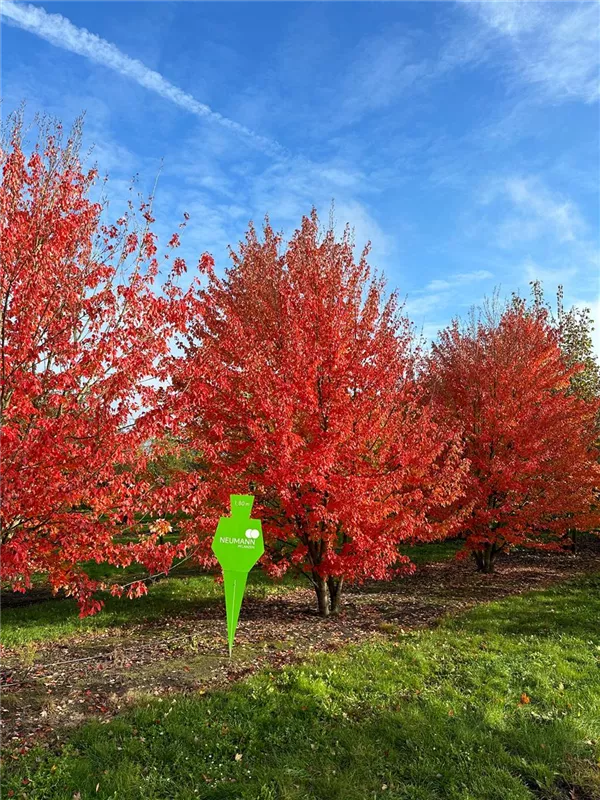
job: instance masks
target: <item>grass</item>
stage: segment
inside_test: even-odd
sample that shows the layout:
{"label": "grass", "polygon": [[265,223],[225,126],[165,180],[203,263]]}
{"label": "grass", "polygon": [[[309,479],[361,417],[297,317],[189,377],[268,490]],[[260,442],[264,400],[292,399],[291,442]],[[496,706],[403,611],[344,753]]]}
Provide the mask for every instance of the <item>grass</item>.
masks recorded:
{"label": "grass", "polygon": [[316,657],[307,664],[274,673],[264,672],[226,692],[145,703],[108,724],[90,723],[71,734],[60,754],[37,750],[10,764],[3,795],[53,800],[65,798],[215,800],[535,800],[555,798],[589,800],[600,797],[598,762],[600,755],[600,576],[484,605],[444,622],[435,630],[415,632]]}
{"label": "grass", "polygon": [[447,560],[454,557],[463,545],[463,541],[459,539],[452,539],[443,541],[411,546],[403,546],[400,548],[402,553],[410,558],[412,562],[418,565],[422,565],[427,563]]}
{"label": "grass", "polygon": [[[0,638],[3,645],[12,648],[21,648],[29,644],[55,641],[92,632],[160,619],[175,615],[180,617],[193,614],[203,607],[222,600],[223,588],[211,575],[199,574],[163,579],[151,585],[147,595],[134,600],[121,599],[106,595],[104,609],[97,615],[79,619],[76,601],[69,599],[51,599],[25,606],[2,608],[2,626]],[[291,575],[276,583],[267,578],[260,570],[250,572],[246,593],[246,597],[263,597],[268,594],[290,590],[298,581]]]}
{"label": "grass", "polygon": [[[132,601],[105,596],[105,606],[101,614],[79,620],[76,601],[67,599],[48,599],[27,605],[3,607],[0,640],[5,647],[21,648],[33,643],[50,642],[88,633],[175,615],[179,616],[192,615],[207,605],[222,600],[223,589],[212,576],[181,567],[170,577],[153,584],[146,596]],[[290,573],[276,583],[256,568],[250,573],[246,597],[262,597],[268,594],[285,592],[296,587],[310,585],[302,577]],[[417,564],[452,558],[461,543],[451,541],[404,548],[404,552]],[[138,564],[118,571],[110,565],[90,563],[86,565],[86,570],[94,579],[124,582],[140,577],[142,573]]]}

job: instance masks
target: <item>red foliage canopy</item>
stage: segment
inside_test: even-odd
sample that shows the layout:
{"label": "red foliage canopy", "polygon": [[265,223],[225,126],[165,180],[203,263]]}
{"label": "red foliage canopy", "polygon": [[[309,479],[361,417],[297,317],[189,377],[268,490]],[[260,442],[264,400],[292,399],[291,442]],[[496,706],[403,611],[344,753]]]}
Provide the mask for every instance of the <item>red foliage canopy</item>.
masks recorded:
{"label": "red foliage canopy", "polygon": [[343,579],[387,578],[395,566],[407,563],[397,550],[399,541],[439,539],[447,534],[450,524],[433,524],[428,513],[434,508],[447,505],[457,498],[463,467],[455,438],[434,420],[416,382],[412,327],[399,312],[395,295],[385,301],[383,281],[370,277],[366,250],[356,263],[348,230],[339,242],[331,229],[320,239],[315,212],[303,222],[281,254],[281,240],[266,223],[262,242],[251,227],[224,280],[208,269],[208,286],[199,296],[200,315],[193,325],[187,356],[178,366],[174,385],[180,390],[175,403],[183,421],[188,444],[202,453],[210,473],[220,480],[215,497],[225,507],[229,491],[252,492],[258,497],[255,507],[265,520],[266,555],[264,561],[272,574],[281,574],[292,564],[299,564],[312,578],[323,615],[336,608]]}
{"label": "red foliage canopy", "polygon": [[[55,589],[62,588],[78,598],[83,615],[99,609],[99,602],[91,597],[97,585],[79,564],[88,560],[125,565],[136,559],[153,570],[167,568],[177,551],[176,545],[157,545],[157,533],[138,538],[140,515],[168,509],[168,489],[158,490],[143,477],[149,450],[143,445],[162,431],[165,419],[156,409],[157,381],[163,377],[171,336],[185,329],[191,306],[191,293],[180,292],[171,273],[158,293],[153,286],[159,271],[151,208],[143,203],[141,230],[132,230],[133,207],[113,225],[101,225],[101,206],[87,198],[97,173],[82,171],[78,157],[79,129],[64,143],[59,127],[27,156],[23,149],[19,119],[1,153],[2,183],[0,190],[1,437],[2,459],[2,578],[25,590],[34,573],[46,573]],[[175,259],[173,273],[183,270],[183,261]],[[129,543],[118,537],[128,533]]]}
{"label": "red foliage canopy", "polygon": [[592,446],[598,402],[586,402],[570,391],[570,379],[580,367],[568,367],[561,354],[557,334],[549,323],[545,308],[528,309],[523,301],[517,300],[501,311],[491,306],[464,329],[457,322],[441,333],[430,360],[430,381],[440,415],[450,424],[462,427],[465,455],[471,463],[465,498],[471,509],[465,528],[467,548],[475,552],[479,568],[490,572],[496,552],[515,544],[552,549],[571,529],[588,530],[599,523],[598,511],[593,512],[594,491],[600,484],[600,467],[597,462],[598,451]]}

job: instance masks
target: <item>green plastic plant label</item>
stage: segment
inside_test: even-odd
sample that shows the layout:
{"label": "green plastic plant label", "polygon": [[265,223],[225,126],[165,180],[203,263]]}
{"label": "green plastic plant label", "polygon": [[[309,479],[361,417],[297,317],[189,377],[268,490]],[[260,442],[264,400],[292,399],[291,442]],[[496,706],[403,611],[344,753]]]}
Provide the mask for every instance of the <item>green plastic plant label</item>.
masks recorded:
{"label": "green plastic plant label", "polygon": [[248,573],[264,553],[264,546],[261,521],[250,518],[254,497],[250,495],[230,495],[231,516],[220,518],[212,545],[212,549],[223,571],[226,608],[229,654],[231,654]]}

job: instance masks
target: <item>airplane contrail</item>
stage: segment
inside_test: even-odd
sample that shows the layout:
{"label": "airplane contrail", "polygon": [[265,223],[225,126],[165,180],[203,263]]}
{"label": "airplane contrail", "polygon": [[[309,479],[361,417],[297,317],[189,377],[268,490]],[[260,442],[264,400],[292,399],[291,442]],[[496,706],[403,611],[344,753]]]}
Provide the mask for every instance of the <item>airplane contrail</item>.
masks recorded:
{"label": "airplane contrail", "polygon": [[261,150],[271,155],[285,156],[285,150],[278,142],[262,136],[248,128],[220,114],[170,82],[159,73],[147,67],[139,60],[129,57],[114,45],[83,28],[77,27],[60,14],[51,14],[36,6],[3,0],[0,4],[0,12],[8,23],[34,34],[56,46],[85,57],[130,79],[149,90],[154,92],[194,115],[212,121],[249,140]]}

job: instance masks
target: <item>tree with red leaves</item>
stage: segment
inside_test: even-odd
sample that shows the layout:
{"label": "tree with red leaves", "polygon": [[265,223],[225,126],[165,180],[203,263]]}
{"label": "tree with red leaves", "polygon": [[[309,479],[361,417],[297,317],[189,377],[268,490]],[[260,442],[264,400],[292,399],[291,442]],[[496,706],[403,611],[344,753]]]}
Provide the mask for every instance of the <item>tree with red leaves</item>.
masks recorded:
{"label": "tree with red leaves", "polygon": [[201,452],[209,474],[219,477],[215,507],[226,508],[230,491],[256,495],[255,511],[263,518],[267,552],[262,562],[272,575],[281,575],[292,565],[298,565],[314,584],[320,615],[338,612],[344,580],[384,579],[411,566],[407,558],[398,553],[399,542],[441,539],[449,533],[451,522],[436,523],[429,512],[452,502],[459,494],[463,468],[456,439],[446,427],[437,424],[429,406],[424,402],[415,375],[416,352],[411,325],[400,313],[395,295],[385,299],[383,280],[371,276],[366,249],[356,262],[348,229],[339,241],[331,228],[321,236],[314,210],[285,247],[267,221],[262,242],[252,226],[223,280],[209,268],[207,288],[199,294],[199,315],[192,327],[186,357],[178,364],[174,384],[178,395],[170,401],[185,424],[182,431],[190,448]]}
{"label": "tree with red leaves", "polygon": [[[148,531],[143,522],[170,511],[169,486],[157,486],[148,477],[149,441],[163,433],[165,418],[157,403],[158,382],[165,378],[172,337],[184,331],[192,308],[192,292],[182,293],[175,281],[186,265],[176,258],[160,289],[154,288],[160,276],[150,204],[141,204],[141,227],[132,202],[127,213],[111,225],[101,223],[102,207],[88,196],[96,180],[96,170],[83,171],[79,158],[80,124],[66,142],[59,126],[42,124],[37,145],[27,154],[24,150],[21,118],[12,119],[0,155],[2,182],[0,189],[1,236],[0,241],[1,386],[0,393],[2,472],[2,578],[19,590],[26,590],[34,574],[46,574],[52,587],[77,598],[82,616],[97,611],[102,604],[93,594],[101,586],[87,576],[83,563],[90,560],[124,566],[136,560],[152,571],[167,569],[183,545],[157,543],[161,532]],[[129,588],[129,595],[145,592],[142,583]]]}
{"label": "tree with red leaves", "polygon": [[464,526],[467,550],[472,552],[480,572],[492,573],[497,554],[515,545],[552,549],[568,542],[569,530],[587,530],[598,524],[598,512],[593,511],[594,491],[600,484],[600,469],[593,444],[598,400],[586,400],[571,390],[572,378],[584,365],[568,364],[561,350],[560,332],[552,325],[546,308],[537,302],[530,308],[518,297],[503,309],[494,301],[473,315],[468,325],[462,327],[457,320],[441,333],[431,352],[429,379],[433,396],[441,417],[449,424],[460,426],[470,469],[464,502],[470,511]]}

